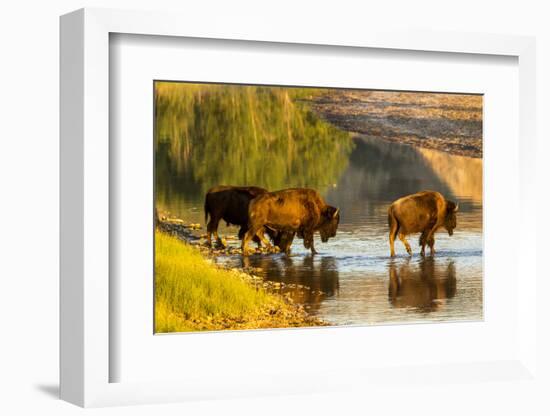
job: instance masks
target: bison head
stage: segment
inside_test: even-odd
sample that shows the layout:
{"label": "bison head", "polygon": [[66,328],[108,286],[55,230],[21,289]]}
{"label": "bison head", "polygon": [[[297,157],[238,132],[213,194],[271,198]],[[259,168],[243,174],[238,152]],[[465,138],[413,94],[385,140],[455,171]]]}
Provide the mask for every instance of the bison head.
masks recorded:
{"label": "bison head", "polygon": [[322,215],[318,229],[321,237],[322,242],[327,242],[329,238],[334,237],[336,233],[338,226],[340,217],[339,213],[339,209],[331,206],[327,206]]}
{"label": "bison head", "polygon": [[449,236],[452,236],[457,223],[456,220],[456,214],[458,210],[458,204],[454,202],[450,201],[446,201],[446,214],[444,224],[445,227],[448,232]]}

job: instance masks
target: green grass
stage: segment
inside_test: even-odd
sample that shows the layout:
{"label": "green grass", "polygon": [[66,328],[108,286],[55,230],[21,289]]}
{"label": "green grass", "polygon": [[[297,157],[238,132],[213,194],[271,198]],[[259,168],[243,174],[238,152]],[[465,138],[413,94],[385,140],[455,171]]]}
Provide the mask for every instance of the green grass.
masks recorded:
{"label": "green grass", "polygon": [[212,264],[195,248],[167,234],[156,231],[155,260],[155,332],[177,332],[216,329],[239,329],[269,327],[296,326],[280,320],[288,316],[296,321],[297,315],[290,306],[277,296],[266,292],[261,286],[256,288],[253,283],[246,281],[242,274],[237,271],[222,269]]}

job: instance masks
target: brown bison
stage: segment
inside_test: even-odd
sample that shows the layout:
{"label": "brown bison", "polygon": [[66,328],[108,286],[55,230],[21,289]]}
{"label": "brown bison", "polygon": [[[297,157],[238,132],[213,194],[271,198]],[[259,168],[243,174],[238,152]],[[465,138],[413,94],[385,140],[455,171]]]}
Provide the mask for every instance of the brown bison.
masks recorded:
{"label": "brown bison", "polygon": [[[242,239],[248,229],[248,209],[250,201],[257,196],[269,192],[265,189],[260,187],[251,186],[247,187],[241,186],[217,186],[208,190],[205,197],[204,209],[205,215],[205,222],[207,222],[207,244],[211,246],[213,233],[218,245],[223,246],[223,243],[218,234],[218,227],[221,220],[225,221],[229,225],[235,225],[240,226],[238,234],[239,239]],[[275,245],[283,251],[288,251],[290,246],[289,241],[289,236],[269,230],[267,230],[269,235],[273,240]],[[261,245],[260,241],[256,236],[253,240],[259,245]]]}
{"label": "brown bison", "polygon": [[405,237],[410,234],[417,233],[421,233],[419,243],[421,246],[421,255],[425,255],[425,247],[428,243],[432,256],[435,252],[434,247],[435,242],[434,237],[435,232],[441,227],[445,228],[451,237],[456,226],[456,213],[458,210],[458,205],[454,202],[446,200],[439,192],[429,191],[423,191],[399,199],[392,203],[388,210],[388,221],[390,230],[389,234],[391,257],[395,256],[394,242],[397,235],[405,246],[409,255],[413,254],[410,246]]}
{"label": "brown bison", "polygon": [[258,187],[222,186],[216,186],[209,189],[206,194],[204,204],[205,222],[207,222],[207,244],[211,246],[212,234],[213,234],[218,244],[223,246],[222,241],[218,234],[219,221],[223,220],[229,225],[236,225],[241,227],[238,234],[241,240],[248,228],[248,207],[251,200],[261,194],[269,192],[266,189]]}
{"label": "brown bison", "polygon": [[314,246],[313,236],[316,231],[320,232],[321,239],[324,243],[330,238],[335,236],[339,221],[339,210],[334,207],[327,205],[318,192],[312,189],[300,188],[296,188],[271,192],[260,195],[250,202],[249,209],[249,228],[244,237],[242,243],[243,254],[247,254],[247,244],[256,235],[266,246],[270,245],[263,233],[265,228],[275,230],[279,232],[289,233],[293,236],[297,234],[304,239],[304,247],[311,250],[312,254],[316,253]]}

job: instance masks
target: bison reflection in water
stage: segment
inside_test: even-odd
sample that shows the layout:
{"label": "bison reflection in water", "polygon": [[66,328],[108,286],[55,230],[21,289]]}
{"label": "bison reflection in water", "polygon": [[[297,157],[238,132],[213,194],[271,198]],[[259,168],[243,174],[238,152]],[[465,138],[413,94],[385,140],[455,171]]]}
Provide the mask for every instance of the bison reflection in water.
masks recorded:
{"label": "bison reflection in water", "polygon": [[456,227],[456,213],[458,210],[458,205],[454,202],[446,200],[439,192],[429,191],[423,191],[403,197],[392,203],[388,210],[388,223],[390,230],[389,235],[391,256],[395,257],[394,242],[397,235],[405,246],[409,255],[412,255],[412,250],[406,238],[407,235],[414,233],[421,233],[419,240],[421,247],[421,255],[424,256],[426,243],[430,248],[431,256],[435,253],[434,247],[435,241],[434,237],[435,233],[439,228],[444,227],[451,237]]}
{"label": "bison reflection in water", "polygon": [[266,246],[270,245],[263,233],[266,228],[278,231],[296,234],[304,240],[304,247],[311,250],[312,255],[317,253],[314,246],[314,232],[319,231],[322,242],[327,242],[329,238],[335,237],[340,217],[338,208],[327,205],[319,193],[313,189],[301,188],[294,188],[261,194],[250,202],[249,209],[249,229],[242,240],[242,249],[243,255],[247,255],[247,244],[256,235]]}
{"label": "bison reflection in water", "polygon": [[281,292],[289,295],[295,303],[305,305],[311,313],[317,311],[325,299],[337,295],[339,288],[339,275],[337,262],[334,257],[322,256],[323,257],[309,255],[296,257],[280,255],[274,256],[243,256],[241,266],[246,269],[252,268],[257,273],[274,282],[284,283]]}
{"label": "bison reflection in water", "polygon": [[453,261],[443,264],[438,264],[434,258],[424,258],[418,263],[411,265],[409,260],[404,264],[397,266],[391,261],[389,268],[389,288],[388,297],[393,307],[400,308],[414,308],[422,312],[432,312],[439,309],[444,305],[446,300],[455,296],[457,283],[456,276],[456,269]]}

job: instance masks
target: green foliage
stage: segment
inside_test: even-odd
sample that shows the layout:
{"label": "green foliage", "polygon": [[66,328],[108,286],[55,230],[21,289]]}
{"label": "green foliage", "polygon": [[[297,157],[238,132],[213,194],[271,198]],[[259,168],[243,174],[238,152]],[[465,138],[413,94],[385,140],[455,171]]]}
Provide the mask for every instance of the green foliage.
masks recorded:
{"label": "green foliage", "polygon": [[220,327],[220,322],[233,322],[252,321],[265,314],[266,309],[281,307],[282,302],[261,288],[257,289],[245,280],[240,273],[230,270],[220,269],[203,257],[198,250],[169,235],[156,231],[155,237],[155,332],[163,332],[186,331],[200,329],[208,329],[210,321]]}
{"label": "green foliage", "polygon": [[349,135],[317,117],[302,100],[327,92],[319,89],[198,84],[157,82],[155,86],[155,130],[157,199],[161,204],[185,189],[188,197],[200,198],[209,187],[221,184],[262,186],[272,190],[300,186],[316,188],[322,192],[335,182],[346,167],[353,143]]}

